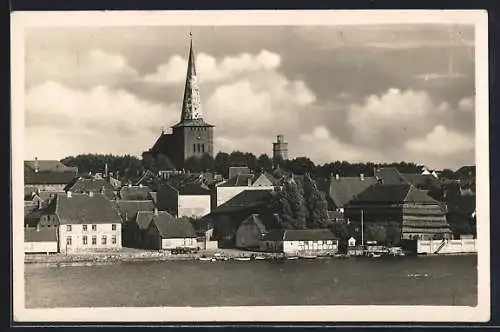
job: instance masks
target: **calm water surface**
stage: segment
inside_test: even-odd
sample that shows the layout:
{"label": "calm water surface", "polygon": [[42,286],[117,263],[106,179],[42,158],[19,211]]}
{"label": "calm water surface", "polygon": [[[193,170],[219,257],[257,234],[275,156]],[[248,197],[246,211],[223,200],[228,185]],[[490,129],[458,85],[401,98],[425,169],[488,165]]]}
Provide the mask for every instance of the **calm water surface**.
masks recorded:
{"label": "calm water surface", "polygon": [[124,263],[96,266],[52,267],[35,264],[25,265],[26,308],[55,307],[168,306],[323,305],[462,305],[475,306],[477,302],[477,256],[449,256],[375,260],[359,259],[338,260],[334,259],[318,260],[303,260],[279,262],[262,261],[246,262],[199,262],[193,261]]}

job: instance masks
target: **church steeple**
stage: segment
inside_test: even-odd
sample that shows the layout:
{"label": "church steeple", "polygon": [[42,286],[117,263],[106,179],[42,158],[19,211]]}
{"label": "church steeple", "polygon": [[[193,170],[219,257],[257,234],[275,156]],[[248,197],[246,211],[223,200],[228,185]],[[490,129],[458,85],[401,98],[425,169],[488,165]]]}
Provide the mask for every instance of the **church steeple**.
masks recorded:
{"label": "church steeple", "polygon": [[190,31],[190,45],[186,78],[184,94],[181,117],[181,122],[196,120],[203,120],[203,113],[201,107],[201,101],[195,62],[195,58],[194,54],[193,47],[192,33]]}

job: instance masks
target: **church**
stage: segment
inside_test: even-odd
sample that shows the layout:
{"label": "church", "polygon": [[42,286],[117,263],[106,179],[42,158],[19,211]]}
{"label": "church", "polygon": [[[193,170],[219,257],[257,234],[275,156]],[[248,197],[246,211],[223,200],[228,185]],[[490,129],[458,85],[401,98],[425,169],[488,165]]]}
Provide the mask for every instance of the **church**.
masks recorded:
{"label": "church", "polygon": [[214,126],[205,121],[201,103],[199,87],[195,63],[192,38],[191,37],[186,78],[180,121],[171,127],[172,133],[166,133],[162,130],[162,132],[152,148],[142,154],[143,160],[148,167],[160,170],[178,170],[183,169],[185,161],[191,157],[200,157],[206,154],[213,157],[213,150]]}

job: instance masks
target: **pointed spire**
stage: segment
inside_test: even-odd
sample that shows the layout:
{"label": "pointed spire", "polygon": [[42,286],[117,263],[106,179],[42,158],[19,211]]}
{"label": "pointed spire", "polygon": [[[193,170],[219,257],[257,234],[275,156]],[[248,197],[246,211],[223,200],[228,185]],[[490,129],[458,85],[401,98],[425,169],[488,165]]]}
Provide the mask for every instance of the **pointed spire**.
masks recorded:
{"label": "pointed spire", "polygon": [[193,48],[192,34],[190,31],[190,45],[186,78],[185,88],[183,101],[181,118],[181,122],[188,120],[203,119],[203,114],[201,108],[201,102],[195,63],[195,58]]}

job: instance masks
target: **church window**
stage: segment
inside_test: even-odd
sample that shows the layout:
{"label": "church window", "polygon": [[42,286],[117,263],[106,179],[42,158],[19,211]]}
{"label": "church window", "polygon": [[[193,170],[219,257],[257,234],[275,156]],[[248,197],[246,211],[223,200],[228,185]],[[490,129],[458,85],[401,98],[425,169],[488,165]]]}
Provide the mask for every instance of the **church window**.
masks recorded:
{"label": "church window", "polygon": [[193,144],[193,152],[196,152],[196,144]]}
{"label": "church window", "polygon": [[202,151],[203,154],[205,152],[204,145],[204,144],[201,145]]}

